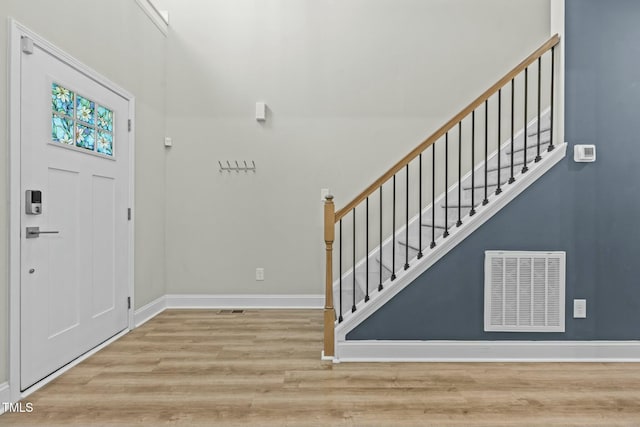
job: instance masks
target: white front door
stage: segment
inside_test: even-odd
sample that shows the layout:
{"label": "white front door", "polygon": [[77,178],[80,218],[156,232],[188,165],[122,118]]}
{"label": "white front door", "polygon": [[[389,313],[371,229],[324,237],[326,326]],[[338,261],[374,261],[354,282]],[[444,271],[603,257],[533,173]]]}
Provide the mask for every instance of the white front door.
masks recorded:
{"label": "white front door", "polygon": [[[22,196],[21,211],[21,390],[27,388],[126,328],[128,324],[128,284],[129,268],[127,207],[129,198],[128,101],[35,45],[33,54],[21,53],[21,182]],[[40,212],[28,213],[27,191],[32,191],[33,200],[41,199]],[[32,227],[39,227],[40,233],[26,231]]]}

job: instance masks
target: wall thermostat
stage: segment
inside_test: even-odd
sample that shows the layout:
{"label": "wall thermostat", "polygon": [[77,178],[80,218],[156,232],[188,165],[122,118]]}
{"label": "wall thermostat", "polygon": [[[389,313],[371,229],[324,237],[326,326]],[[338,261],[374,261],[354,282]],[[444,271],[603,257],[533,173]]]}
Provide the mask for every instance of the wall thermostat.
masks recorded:
{"label": "wall thermostat", "polygon": [[580,144],[574,146],[574,162],[595,162],[596,158],[596,149],[595,145],[590,145]]}

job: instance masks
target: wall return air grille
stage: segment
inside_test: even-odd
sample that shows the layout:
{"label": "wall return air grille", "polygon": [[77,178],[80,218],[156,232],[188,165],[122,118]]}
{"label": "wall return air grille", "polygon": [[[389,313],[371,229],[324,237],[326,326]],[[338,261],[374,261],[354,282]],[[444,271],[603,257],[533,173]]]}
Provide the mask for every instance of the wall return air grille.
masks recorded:
{"label": "wall return air grille", "polygon": [[485,251],[485,280],[484,331],[519,332],[565,332],[565,284],[566,256],[565,252],[528,252],[506,251]]}

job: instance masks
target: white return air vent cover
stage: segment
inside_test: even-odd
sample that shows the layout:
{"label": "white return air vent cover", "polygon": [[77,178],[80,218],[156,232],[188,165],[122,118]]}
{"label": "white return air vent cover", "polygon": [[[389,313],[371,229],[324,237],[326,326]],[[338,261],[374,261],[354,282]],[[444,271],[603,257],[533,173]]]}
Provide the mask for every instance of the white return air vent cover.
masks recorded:
{"label": "white return air vent cover", "polygon": [[565,284],[566,256],[565,252],[527,252],[505,251],[485,251],[485,286],[484,331],[521,332],[565,332]]}

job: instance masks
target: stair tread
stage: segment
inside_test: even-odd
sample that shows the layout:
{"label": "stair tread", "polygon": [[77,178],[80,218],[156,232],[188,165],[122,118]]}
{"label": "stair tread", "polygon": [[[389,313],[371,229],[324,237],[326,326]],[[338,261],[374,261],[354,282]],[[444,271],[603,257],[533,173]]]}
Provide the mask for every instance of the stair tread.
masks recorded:
{"label": "stair tread", "polygon": [[[540,132],[541,133],[548,132],[550,131],[550,127],[541,127]],[[537,129],[532,133],[528,133],[527,136],[530,137],[535,136],[538,134]]]}
{"label": "stair tread", "polygon": [[[500,169],[499,167],[500,170],[505,169],[509,169],[511,166],[510,159],[509,161],[508,159],[506,164],[501,164]],[[522,160],[518,161],[514,161],[513,166],[521,166],[525,164],[526,163]],[[487,172],[494,172],[498,170],[498,166],[493,166],[489,168],[488,167]],[[527,164],[531,163],[534,159],[532,158],[527,163]]]}
{"label": "stair tread", "polygon": [[441,205],[441,208],[446,209],[459,208],[457,207],[464,208],[471,208],[476,207],[480,204],[474,205],[476,206],[469,204],[464,204],[460,205],[456,204],[448,204],[447,206],[443,205]]}
{"label": "stair tread", "polygon": [[398,244],[404,246],[408,246],[409,248],[410,249],[415,251],[418,252],[420,251],[420,249],[414,245],[410,244],[412,243],[407,244],[407,243],[402,241],[398,241]]}
{"label": "stair tread", "polygon": [[[476,184],[473,188],[473,189],[484,189],[484,183],[480,184]],[[494,187],[498,185],[497,181],[492,183],[488,183],[487,186],[488,187]],[[504,185],[508,185],[509,181],[510,180],[506,180],[500,184],[501,186]],[[463,190],[471,190],[472,188],[473,187],[464,187],[463,185]]]}
{"label": "stair tread", "polygon": [[436,224],[435,226],[429,223],[422,223],[421,226],[430,228],[435,227],[437,229],[444,229],[445,227],[444,225]]}
{"label": "stair tread", "polygon": [[[534,145],[527,145],[527,150],[529,150],[537,148],[537,143],[532,144]],[[550,144],[550,140],[541,140],[540,146],[541,144],[541,146]],[[514,152],[515,153],[524,151],[524,147],[520,147],[515,149]],[[510,149],[505,152],[508,155],[512,154],[511,153]]]}

